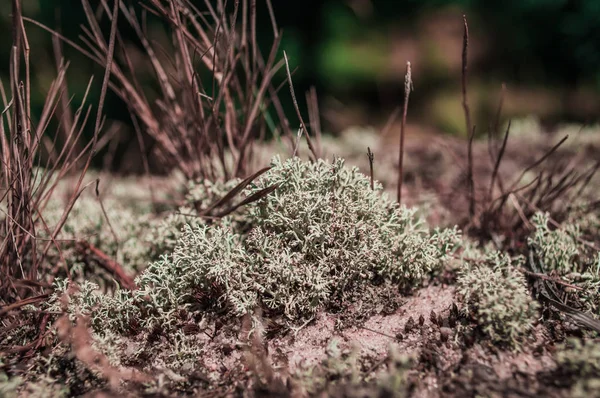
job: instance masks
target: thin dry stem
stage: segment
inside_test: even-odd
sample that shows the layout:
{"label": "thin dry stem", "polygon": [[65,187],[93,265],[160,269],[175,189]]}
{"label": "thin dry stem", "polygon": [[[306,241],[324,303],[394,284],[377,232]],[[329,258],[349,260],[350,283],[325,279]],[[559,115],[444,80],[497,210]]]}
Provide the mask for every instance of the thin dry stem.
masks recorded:
{"label": "thin dry stem", "polygon": [[411,66],[410,62],[407,62],[406,67],[406,71],[404,89],[404,99],[402,119],[400,135],[399,150],[399,166],[397,188],[397,201],[400,206],[402,199],[403,171],[403,163],[404,153],[406,120],[408,108],[410,93],[413,87],[412,77],[411,72]]}

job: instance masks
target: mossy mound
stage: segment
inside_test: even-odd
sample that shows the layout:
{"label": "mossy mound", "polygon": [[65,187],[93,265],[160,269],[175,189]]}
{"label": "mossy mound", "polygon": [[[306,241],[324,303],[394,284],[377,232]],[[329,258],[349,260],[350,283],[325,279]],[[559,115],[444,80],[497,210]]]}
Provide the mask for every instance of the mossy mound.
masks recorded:
{"label": "mossy mound", "polygon": [[537,313],[538,305],[530,295],[524,275],[518,268],[521,263],[522,258],[512,258],[506,254],[495,251],[491,251],[476,258],[466,260],[459,272],[457,282],[458,291],[461,296],[465,312],[468,318],[472,319],[486,336],[494,342],[513,348],[518,348],[526,335],[530,332]]}
{"label": "mossy mound", "polygon": [[139,286],[151,296],[160,295],[160,307],[167,312],[198,301],[199,297],[211,296],[214,305],[228,307],[237,315],[248,313],[256,307],[263,307],[284,314],[290,321],[312,315],[332,302],[363,288],[367,284],[391,282],[400,287],[410,286],[441,266],[448,258],[459,233],[454,229],[430,231],[426,225],[415,216],[415,211],[399,206],[387,198],[379,184],[371,189],[370,180],[355,168],[345,168],[343,160],[307,162],[295,158],[283,162],[277,156],[272,163],[272,168],[246,190],[247,196],[275,184],[277,190],[247,207],[247,224],[253,227],[246,233],[238,233],[228,217],[213,225],[185,225],[174,250],[152,264],[138,279]]}

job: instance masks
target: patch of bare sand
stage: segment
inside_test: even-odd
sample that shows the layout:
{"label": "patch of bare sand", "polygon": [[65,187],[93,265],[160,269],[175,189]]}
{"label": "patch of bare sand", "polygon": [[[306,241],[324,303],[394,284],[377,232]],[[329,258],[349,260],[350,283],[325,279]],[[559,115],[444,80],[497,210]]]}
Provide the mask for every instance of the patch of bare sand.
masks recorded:
{"label": "patch of bare sand", "polygon": [[[443,317],[447,316],[454,297],[454,287],[449,286],[431,285],[415,292],[413,296],[408,297],[406,303],[394,314],[387,316],[373,316],[364,324],[364,328],[345,329],[342,333],[347,342],[358,342],[363,354],[378,357],[386,356],[391,343],[394,343],[401,353],[413,354],[423,343],[425,335],[436,332],[438,328],[430,322],[430,316],[432,311]],[[406,333],[405,329],[410,317],[416,326]],[[388,336],[394,336],[402,334],[401,338],[394,341]],[[419,325],[420,316],[424,319],[423,325]]]}
{"label": "patch of bare sand", "polygon": [[[426,397],[459,396],[464,393],[470,393],[463,386],[481,385],[481,391],[487,391],[491,388],[499,391],[509,385],[524,391],[530,389],[537,391],[536,374],[553,369],[555,365],[550,352],[544,348],[550,340],[542,325],[538,325],[520,352],[501,351],[486,341],[466,348],[456,329],[449,327],[450,310],[455,299],[455,287],[447,285],[433,284],[416,291],[406,298],[405,304],[391,315],[374,315],[361,325],[340,330],[336,328],[336,315],[322,313],[308,325],[284,335],[265,339],[269,360],[276,370],[283,370],[287,375],[320,364],[327,356],[327,348],[335,339],[341,349],[352,348],[359,350],[360,356],[373,364],[385,359],[391,347],[400,353],[413,357],[415,362],[408,375],[415,384],[414,397]],[[203,361],[213,377],[220,373],[222,377],[246,366],[243,356],[243,346],[234,333],[206,342]],[[432,321],[432,311],[436,316],[436,321]]]}
{"label": "patch of bare sand", "polygon": [[[336,317],[332,315],[324,314],[319,315],[315,321],[296,332],[280,339],[274,339],[269,342],[270,347],[281,351],[287,355],[290,372],[305,366],[315,365],[326,358],[326,350],[329,344],[335,339],[339,341],[346,347],[354,346],[360,349],[361,354],[376,359],[381,359],[386,356],[392,343],[396,346],[400,352],[408,354],[415,354],[428,334],[435,333],[439,334],[438,328],[430,322],[430,315],[432,311],[439,315],[446,316],[453,301],[454,287],[430,285],[415,292],[399,310],[390,315],[376,315],[367,320],[362,327],[355,327],[339,331],[335,330]],[[405,327],[411,316],[416,326],[409,332],[405,333]],[[419,325],[419,319],[422,315],[425,321],[423,325]],[[399,333],[403,336],[399,339],[395,338]]]}

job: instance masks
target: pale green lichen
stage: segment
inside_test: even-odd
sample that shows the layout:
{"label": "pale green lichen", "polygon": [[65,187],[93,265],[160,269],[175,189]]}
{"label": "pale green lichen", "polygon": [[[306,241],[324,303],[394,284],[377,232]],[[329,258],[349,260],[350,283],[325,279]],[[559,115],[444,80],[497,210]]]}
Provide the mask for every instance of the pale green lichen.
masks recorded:
{"label": "pale green lichen", "polygon": [[115,331],[125,333],[130,332],[133,326],[141,317],[141,312],[135,296],[131,291],[117,289],[110,295],[101,293],[97,284],[89,281],[85,281],[79,285],[74,284],[64,279],[56,279],[54,285],[54,291],[46,305],[49,311],[57,313],[63,312],[68,313],[72,322],[78,315],[90,316],[91,325],[96,332]]}
{"label": "pale green lichen", "polygon": [[[113,197],[109,197],[101,201],[107,214],[103,212],[100,201],[90,193],[82,195],[75,203],[68,217],[57,238],[61,242],[62,257],[68,259],[70,270],[83,279],[84,259],[76,247],[77,241],[84,241],[96,247],[130,272],[143,269],[148,261],[147,254],[151,243],[143,238],[151,219],[150,208],[142,206],[128,205]],[[48,204],[44,212],[44,219],[51,232],[60,221],[68,202],[58,199],[52,199]],[[58,260],[59,256],[54,250],[51,254]],[[41,237],[46,237],[46,231],[40,231]]]}
{"label": "pale green lichen", "polygon": [[[195,228],[206,224],[212,220],[201,217],[201,212],[222,198],[236,186],[241,181],[238,179],[233,179],[226,182],[218,181],[213,182],[208,180],[192,182],[188,182],[186,186],[183,204],[174,211],[169,211],[166,217],[159,218],[152,221],[144,237],[145,242],[150,246],[150,251],[147,256],[153,260],[158,260],[162,254],[171,252],[175,247],[181,235],[182,230],[185,225]],[[244,213],[244,209],[229,217],[241,224],[245,221]]]}
{"label": "pale green lichen", "polygon": [[[159,227],[152,219],[132,239],[152,244],[154,252],[143,256],[158,256],[136,279],[137,290],[128,291],[113,287],[105,294],[98,284],[88,280],[72,282],[58,278],[54,281],[54,293],[43,309],[52,313],[66,312],[72,322],[79,321],[81,315],[90,318],[92,346],[104,354],[113,366],[121,366],[143,354],[153,358],[146,365],[152,368],[183,374],[202,368],[197,359],[205,354],[207,338],[202,333],[186,334],[180,329],[185,325],[199,329],[211,310],[224,310],[231,315],[242,315],[260,307],[270,310],[269,314],[282,314],[292,323],[361,295],[376,293],[379,288],[389,295],[392,286],[398,296],[400,289],[414,286],[446,263],[459,235],[456,229],[430,230],[411,208],[400,207],[383,195],[379,183],[372,191],[369,179],[354,168],[346,168],[340,158],[331,163],[320,160],[311,164],[295,158],[284,162],[275,157],[271,169],[244,191],[246,197],[274,184],[278,188],[267,196],[222,219],[184,218],[174,215]],[[213,184],[206,182],[191,184],[184,204],[194,216],[222,197],[240,181]],[[82,222],[84,214],[77,209],[74,220],[79,220],[65,232],[75,235],[105,228],[100,217]],[[67,356],[64,346],[53,333],[55,345],[52,352],[57,358]],[[136,346],[135,339],[151,339],[154,334],[161,339],[158,344]],[[74,381],[97,376],[77,370],[68,374]],[[47,377],[58,377],[64,370],[53,361]],[[71,356],[69,366],[86,367]],[[389,383],[396,383],[396,376],[390,375]],[[106,242],[98,242],[106,250],[110,249]],[[43,360],[37,359],[37,366],[41,369]]]}
{"label": "pale green lichen", "polygon": [[235,314],[242,315],[261,305],[282,312],[290,319],[311,315],[334,299],[373,281],[390,280],[404,287],[413,285],[446,261],[459,232],[454,229],[431,231],[414,215],[415,211],[400,207],[380,194],[381,186],[376,183],[376,190],[371,190],[370,181],[355,168],[345,168],[341,159],[330,163],[320,160],[313,163],[304,162],[296,158],[284,162],[275,157],[270,170],[247,189],[246,194],[251,195],[269,186],[277,186],[276,191],[248,207],[248,224],[254,226],[248,234],[237,234],[228,219],[217,225],[185,226],[174,250],[150,266],[138,279],[139,285],[155,297],[155,306],[166,316],[176,308],[191,303],[192,295],[201,293],[218,294],[214,299],[218,304],[230,306]]}
{"label": "pale green lichen", "polygon": [[600,396],[600,343],[588,340],[570,339],[567,345],[561,347],[556,354],[556,360],[561,372],[566,374],[565,376],[572,378],[574,382],[571,388],[571,392],[570,396],[578,398]]}
{"label": "pale green lichen", "polygon": [[479,257],[466,260],[459,271],[457,280],[458,292],[462,298],[463,309],[470,318],[474,320],[481,329],[492,341],[506,344],[511,347],[517,348],[525,335],[531,330],[537,311],[537,304],[529,294],[524,276],[518,268],[522,263],[522,258],[512,259],[509,255],[498,252],[490,252]]}
{"label": "pale green lichen", "polygon": [[529,239],[529,244],[539,250],[545,267],[547,271],[557,271],[562,274],[566,274],[570,272],[578,272],[578,267],[576,263],[576,257],[579,253],[579,245],[576,240],[580,233],[578,224],[567,224],[563,228],[552,230],[549,227],[548,214],[540,213],[536,213],[532,219],[532,223],[535,227],[535,231]]}
{"label": "pale green lichen", "polygon": [[6,398],[16,398],[20,397],[35,398],[64,398],[71,396],[69,388],[63,385],[57,380],[47,376],[43,376],[39,377],[35,380],[27,380],[26,384],[23,378],[14,377],[9,379],[5,374],[0,372],[0,396]]}
{"label": "pale green lichen", "polygon": [[373,361],[378,361],[360,355],[360,350],[355,347],[349,348],[341,348],[338,340],[333,339],[326,348],[326,359],[316,365],[298,369],[293,376],[296,383],[296,391],[301,396],[352,397],[382,397],[401,398],[409,396],[410,383],[407,376],[410,368],[413,363],[413,359],[405,354],[401,354],[395,346],[390,347],[386,360],[374,366]]}
{"label": "pale green lichen", "polygon": [[535,230],[528,242],[531,248],[539,252],[545,272],[557,272],[563,280],[580,288],[574,292],[574,297],[583,307],[586,311],[600,316],[600,296],[599,292],[600,286],[600,253],[594,247],[594,242],[588,242],[580,237],[584,236],[582,231],[588,231],[588,233],[597,233],[597,216],[593,213],[588,213],[575,220],[566,221],[560,228],[550,228],[549,214],[537,213],[532,219]]}

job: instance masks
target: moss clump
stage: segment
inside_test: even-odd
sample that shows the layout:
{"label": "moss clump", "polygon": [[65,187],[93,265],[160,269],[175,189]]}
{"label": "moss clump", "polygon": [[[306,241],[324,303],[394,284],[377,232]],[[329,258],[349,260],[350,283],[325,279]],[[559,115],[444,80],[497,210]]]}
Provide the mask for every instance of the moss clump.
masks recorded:
{"label": "moss clump", "polygon": [[355,168],[346,168],[341,158],[331,163],[322,160],[312,163],[302,161],[296,158],[283,162],[277,156],[272,163],[272,168],[245,192],[249,195],[273,184],[278,187],[274,192],[247,208],[247,224],[254,227],[247,233],[237,232],[230,218],[216,225],[185,226],[174,250],[151,265],[138,279],[140,287],[154,297],[156,307],[166,314],[181,306],[189,305],[200,297],[208,295],[220,306],[227,305],[239,316],[258,306],[264,306],[284,314],[289,320],[312,315],[319,309],[362,288],[367,284],[391,281],[402,287],[412,286],[447,260],[459,233],[454,229],[430,231],[424,223],[415,217],[415,211],[400,207],[380,193],[381,187],[378,183],[375,190],[371,190],[370,181]]}
{"label": "moss clump", "polygon": [[[78,241],[85,241],[96,247],[122,265],[129,271],[138,271],[144,268],[148,261],[147,253],[150,249],[151,243],[143,238],[148,229],[151,218],[150,207],[138,204],[128,203],[111,195],[101,201],[107,214],[104,214],[99,200],[90,193],[85,193],[75,203],[58,237],[62,244],[61,248],[63,258],[68,259],[70,270],[77,278],[82,280],[91,275],[85,275],[86,262],[81,253],[76,247]],[[49,201],[44,213],[44,219],[51,232],[59,222],[67,203],[59,198]],[[52,255],[58,260],[59,254],[53,249]],[[41,231],[42,237],[46,237],[45,231]]]}
{"label": "moss clump", "polygon": [[399,353],[397,347],[391,346],[386,359],[383,363],[378,359],[361,356],[359,350],[355,348],[340,348],[338,340],[332,340],[326,350],[327,357],[317,365],[297,370],[293,376],[299,396],[347,397],[381,397],[400,398],[410,396],[409,392],[411,385],[408,375],[408,371],[414,364],[413,358]]}
{"label": "moss clump", "polygon": [[492,341],[517,348],[523,337],[531,330],[537,308],[537,304],[529,294],[524,276],[518,269],[521,259],[512,259],[508,255],[498,252],[491,252],[476,259],[465,261],[458,274],[457,284],[459,293],[462,297],[465,312],[475,321],[480,328]]}
{"label": "moss clump", "polygon": [[90,316],[91,324],[94,330],[103,333],[111,331],[123,333],[128,333],[132,331],[132,326],[138,324],[141,314],[139,303],[144,299],[128,290],[115,290],[112,295],[102,294],[99,290],[99,285],[85,280],[80,286],[65,279],[57,279],[54,283],[54,292],[45,305],[49,311],[56,313],[66,312],[73,322],[78,315]]}
{"label": "moss clump", "polygon": [[589,214],[575,221],[567,222],[559,228],[551,229],[549,225],[549,214],[537,213],[531,220],[536,229],[528,242],[531,247],[538,251],[544,266],[544,271],[558,273],[563,280],[580,288],[573,292],[572,298],[578,307],[582,307],[586,311],[600,316],[600,296],[599,292],[600,286],[600,253],[593,248],[593,244],[584,244],[585,240],[580,238],[584,235],[581,230],[594,231],[597,235],[597,215]]}
{"label": "moss clump", "polygon": [[577,397],[591,397],[600,395],[600,343],[595,341],[588,340],[570,339],[567,345],[558,350],[556,356],[556,360],[563,378],[571,379],[573,383],[570,396]]}
{"label": "moss clump", "polygon": [[[170,213],[165,217],[156,219],[151,222],[149,228],[144,237],[144,241],[150,248],[148,256],[153,261],[158,260],[162,254],[170,252],[174,249],[181,235],[184,225],[188,225],[193,228],[196,228],[207,224],[205,219],[200,216],[200,212],[208,207],[223,197],[241,181],[238,179],[234,179],[226,182],[218,181],[213,182],[208,180],[200,181],[191,181],[187,183],[183,203],[175,211]],[[244,209],[242,209],[234,215],[229,218],[242,224],[245,219]]]}

